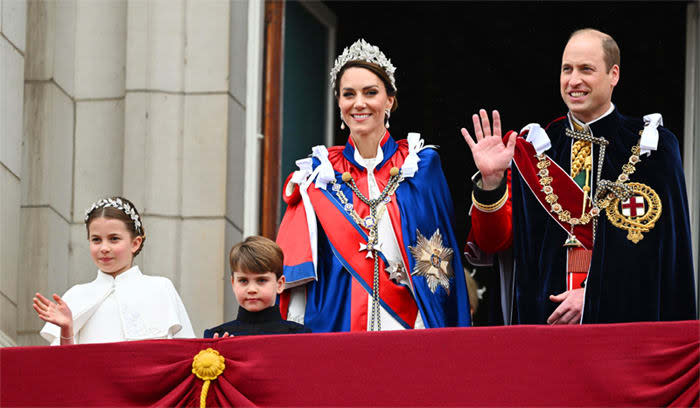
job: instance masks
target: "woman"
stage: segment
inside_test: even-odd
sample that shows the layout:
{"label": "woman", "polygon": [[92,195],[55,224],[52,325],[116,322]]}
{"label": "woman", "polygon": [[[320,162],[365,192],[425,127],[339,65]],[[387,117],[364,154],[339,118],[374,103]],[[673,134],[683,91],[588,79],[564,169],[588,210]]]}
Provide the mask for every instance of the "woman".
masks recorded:
{"label": "woman", "polygon": [[419,134],[410,133],[407,140],[393,141],[388,131],[390,114],[397,106],[394,67],[380,50],[360,39],[339,56],[331,73],[331,84],[340,108],[341,128],[349,127],[350,136],[345,146],[314,146],[311,158],[297,160],[298,170],[288,177],[283,194],[288,206],[277,239],[285,254],[286,289],[281,298],[281,309],[286,318],[307,325],[315,332],[342,331],[368,331],[470,325],[469,307],[459,248],[452,229],[453,206],[436,151],[424,146]]}

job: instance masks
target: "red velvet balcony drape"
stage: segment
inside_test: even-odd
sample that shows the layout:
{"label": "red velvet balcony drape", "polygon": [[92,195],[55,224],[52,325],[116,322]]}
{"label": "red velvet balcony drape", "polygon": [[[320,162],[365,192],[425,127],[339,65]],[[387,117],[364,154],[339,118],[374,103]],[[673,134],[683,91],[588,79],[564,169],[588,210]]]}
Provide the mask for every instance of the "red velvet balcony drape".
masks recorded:
{"label": "red velvet balcony drape", "polygon": [[697,406],[700,389],[700,322],[682,322],[554,327],[534,326],[421,330],[402,332],[321,334],[245,337],[216,340],[166,340],[57,347],[21,347],[0,349],[0,405],[4,407],[26,406],[198,406],[203,381],[192,375],[192,359],[200,350],[211,347],[225,357],[226,370],[210,384],[206,406],[621,406]]}

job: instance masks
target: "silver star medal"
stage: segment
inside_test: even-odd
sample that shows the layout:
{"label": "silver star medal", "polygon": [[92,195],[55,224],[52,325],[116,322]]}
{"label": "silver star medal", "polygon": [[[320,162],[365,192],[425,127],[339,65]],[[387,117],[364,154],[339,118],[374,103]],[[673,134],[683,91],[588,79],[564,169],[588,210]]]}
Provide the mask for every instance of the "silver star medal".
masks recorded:
{"label": "silver star medal", "polygon": [[450,290],[449,279],[454,276],[451,263],[454,253],[452,249],[444,246],[440,231],[437,229],[428,241],[417,229],[417,238],[415,246],[408,246],[416,262],[412,275],[423,276],[425,279],[432,293],[436,292],[438,286],[442,287],[449,296]]}
{"label": "silver star medal", "polygon": [[406,271],[401,262],[393,263],[395,262],[390,262],[390,265],[385,269],[389,274],[389,278],[393,280],[398,284],[399,283],[408,282]]}

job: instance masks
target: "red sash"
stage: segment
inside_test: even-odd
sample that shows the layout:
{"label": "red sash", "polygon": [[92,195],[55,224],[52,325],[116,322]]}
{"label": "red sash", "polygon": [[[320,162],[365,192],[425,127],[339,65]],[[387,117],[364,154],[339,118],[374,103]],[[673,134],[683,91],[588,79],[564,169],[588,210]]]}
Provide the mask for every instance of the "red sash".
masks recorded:
{"label": "red sash", "polygon": [[[367,324],[367,294],[372,295],[374,269],[374,258],[366,258],[366,251],[359,252],[360,243],[367,243],[366,233],[355,223],[343,209],[339,207],[339,203],[331,196],[332,192],[319,189],[312,185],[308,190],[308,194],[317,216],[332,246],[337,252],[339,259],[346,267],[353,277],[351,301],[351,330],[366,330]],[[384,262],[380,260],[379,265],[379,297],[396,315],[411,327],[414,326],[418,311],[417,305],[409,289],[390,280],[385,270]],[[397,206],[393,198],[390,206]]]}
{"label": "red sash", "polygon": [[[557,214],[551,211],[551,205],[545,200],[546,195],[542,190],[542,186],[539,182],[538,169],[537,165],[539,161],[536,156],[536,152],[533,146],[523,138],[518,138],[514,154],[514,162],[523,179],[549,216],[567,233],[571,233],[571,225],[559,220]],[[552,179],[551,185],[558,198],[558,202],[564,210],[569,210],[573,217],[580,217],[584,193],[575,181],[555,162],[550,159],[551,164],[548,168],[549,175]],[[593,239],[592,221],[586,224],[574,226],[573,233],[585,249],[591,250],[593,245]]]}

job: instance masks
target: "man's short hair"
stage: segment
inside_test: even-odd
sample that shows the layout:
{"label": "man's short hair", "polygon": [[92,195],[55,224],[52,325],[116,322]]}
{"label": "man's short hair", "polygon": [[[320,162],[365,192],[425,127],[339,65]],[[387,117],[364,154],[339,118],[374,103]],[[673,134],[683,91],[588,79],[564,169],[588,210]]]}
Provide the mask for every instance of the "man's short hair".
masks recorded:
{"label": "man's short hair", "polygon": [[570,36],[569,40],[575,36],[581,34],[597,34],[601,39],[602,47],[604,54],[604,60],[606,64],[606,71],[609,72],[614,65],[620,66],[620,50],[618,45],[614,39],[608,34],[592,28],[585,28],[574,31]]}
{"label": "man's short hair", "polygon": [[282,276],[283,266],[283,252],[279,246],[273,241],[267,238],[260,236],[250,236],[232,247],[229,256],[232,277],[234,272],[246,272],[262,274],[269,272],[275,273],[278,279]]}

